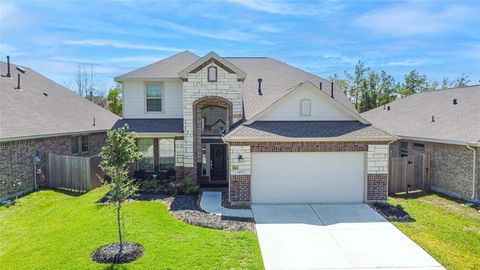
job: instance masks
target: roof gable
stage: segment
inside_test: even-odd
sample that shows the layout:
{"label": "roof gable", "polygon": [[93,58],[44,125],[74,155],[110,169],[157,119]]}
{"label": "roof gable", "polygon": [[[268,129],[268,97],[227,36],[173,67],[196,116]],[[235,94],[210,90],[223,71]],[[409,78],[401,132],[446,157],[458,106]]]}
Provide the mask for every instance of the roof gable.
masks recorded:
{"label": "roof gable", "polygon": [[207,65],[213,61],[216,64],[224,69],[228,72],[237,74],[239,80],[245,79],[246,73],[225,59],[219,56],[219,55],[212,51],[205,56],[192,63],[192,64],[182,70],[178,73],[180,78],[187,78],[188,74],[197,72]]}
{"label": "roof gable", "polygon": [[[290,89],[269,106],[257,114],[247,121],[247,125],[256,121],[261,121],[265,120],[270,121],[346,121],[357,120],[364,124],[369,124],[369,122],[360,116],[358,113],[351,110],[336,100],[328,95],[318,87],[310,82],[303,82]],[[299,116],[300,102],[303,99],[307,99],[311,100],[311,115],[308,117]]]}

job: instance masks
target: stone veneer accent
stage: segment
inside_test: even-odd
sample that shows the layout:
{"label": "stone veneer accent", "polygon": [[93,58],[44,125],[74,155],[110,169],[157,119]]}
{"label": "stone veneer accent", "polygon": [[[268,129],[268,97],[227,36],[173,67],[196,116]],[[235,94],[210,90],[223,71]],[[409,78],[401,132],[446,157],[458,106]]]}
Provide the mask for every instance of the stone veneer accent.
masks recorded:
{"label": "stone veneer accent", "polygon": [[[242,111],[242,107],[241,90],[242,82],[238,80],[237,74],[230,73],[212,61],[195,73],[189,73],[187,80],[183,83],[184,127],[184,165],[186,174],[191,174],[196,177],[195,169],[194,148],[195,142],[194,135],[194,104],[197,100],[207,96],[224,98],[232,104],[232,124],[241,119]],[[207,73],[209,67],[217,66],[217,82],[208,82]]]}
{"label": "stone veneer accent", "polygon": [[[256,152],[367,152],[367,201],[386,201],[388,194],[388,147],[387,142],[335,142],[332,141],[328,142],[234,142],[230,143],[230,178],[229,182],[230,200],[233,203],[250,203],[251,159],[251,153]],[[237,161],[240,154],[243,158],[243,162]]]}
{"label": "stone veneer accent", "polygon": [[[41,153],[52,153],[62,155],[71,155],[71,136],[63,136],[59,137],[54,137],[16,141],[4,142],[0,142],[0,200],[13,197],[33,190],[34,186],[33,158],[37,151]],[[101,148],[104,144],[106,139],[106,132],[89,134],[89,151],[80,155],[83,156],[90,156],[99,154]],[[45,167],[41,170],[45,173]],[[16,184],[21,181],[21,185]]]}
{"label": "stone veneer accent", "polygon": [[184,173],[184,143],[183,139],[175,139],[175,164],[176,178],[179,179],[183,179]]}
{"label": "stone veneer accent", "polygon": [[[443,193],[450,196],[467,200],[471,200],[472,190],[472,174],[473,152],[463,145],[458,145],[406,140],[401,140],[390,145],[390,155],[393,157],[400,157],[400,146],[401,142],[408,142],[408,155],[416,155],[427,154],[430,158],[429,176],[432,190]],[[479,201],[480,189],[480,147],[477,147],[477,162],[476,185],[476,197]],[[413,146],[414,143],[425,144],[424,152]]]}

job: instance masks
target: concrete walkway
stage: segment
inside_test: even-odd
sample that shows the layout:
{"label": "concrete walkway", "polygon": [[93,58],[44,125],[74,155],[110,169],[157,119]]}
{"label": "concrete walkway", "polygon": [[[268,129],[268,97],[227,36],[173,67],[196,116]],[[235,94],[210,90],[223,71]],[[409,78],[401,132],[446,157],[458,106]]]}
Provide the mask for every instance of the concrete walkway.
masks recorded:
{"label": "concrete walkway", "polygon": [[423,270],[430,269],[445,269],[419,246],[367,205],[363,204],[336,204],[306,204],[268,205],[253,205],[252,209],[255,217],[257,233],[264,263],[266,269],[410,269]]}
{"label": "concrete walkway", "polygon": [[224,216],[237,217],[241,217],[252,218],[253,216],[251,209],[234,209],[224,208],[221,203],[222,192],[215,192],[209,191],[207,192],[203,192],[201,197],[200,206],[204,211],[211,213],[218,214]]}

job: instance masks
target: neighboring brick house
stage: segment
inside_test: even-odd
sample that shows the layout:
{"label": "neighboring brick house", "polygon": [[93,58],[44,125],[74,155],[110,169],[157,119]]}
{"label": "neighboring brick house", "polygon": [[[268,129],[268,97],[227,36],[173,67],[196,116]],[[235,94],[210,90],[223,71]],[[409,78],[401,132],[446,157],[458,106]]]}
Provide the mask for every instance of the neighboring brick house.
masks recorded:
{"label": "neighboring brick house", "polygon": [[117,123],[116,127],[128,124],[133,131],[137,132],[139,148],[145,153],[144,159],[137,163],[137,170],[158,173],[170,169],[175,170],[178,177],[190,176],[203,186],[219,186],[228,187],[230,201],[234,203],[331,202],[385,201],[387,197],[388,159],[388,143],[397,138],[375,128],[358,114],[341,89],[324,79],[273,59],[264,57],[221,57],[212,51],[204,57],[185,51],[115,78],[123,87],[123,119]]}
{"label": "neighboring brick house", "polygon": [[[31,69],[3,62],[0,63],[0,201],[32,190],[34,186],[34,173],[33,158],[44,153],[52,153],[66,155],[75,155],[90,156],[98,154],[105,141],[106,135],[106,130],[110,129],[119,118],[113,114],[52,81]],[[18,78],[20,74],[20,87],[18,87]]]}
{"label": "neighboring brick house", "polygon": [[361,115],[379,128],[397,136],[402,139],[390,145],[390,156],[394,157],[427,154],[430,158],[430,178],[432,190],[444,193],[451,196],[475,201],[479,201],[480,187],[480,178],[479,174],[480,160],[480,86],[467,87],[441,90],[419,93],[409,96],[364,113]]}

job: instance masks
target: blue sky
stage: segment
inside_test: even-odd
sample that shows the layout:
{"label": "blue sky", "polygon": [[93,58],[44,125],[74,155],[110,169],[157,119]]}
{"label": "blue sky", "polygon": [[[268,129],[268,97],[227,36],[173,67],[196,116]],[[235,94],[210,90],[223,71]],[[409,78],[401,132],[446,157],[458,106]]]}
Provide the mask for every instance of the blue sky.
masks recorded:
{"label": "blue sky", "polygon": [[410,69],[416,69],[431,79],[440,80],[444,77],[454,78],[463,73],[468,75],[473,83],[478,83],[480,76],[480,1],[301,1],[241,0],[219,1],[89,1],[11,1],[0,0],[0,54],[3,61],[5,55],[9,53],[14,63],[31,67],[61,84],[70,85],[78,63],[92,64],[99,75],[101,87],[106,88],[114,85],[113,77],[187,49],[201,56],[212,50],[223,56],[269,56],[324,77],[352,69],[358,60],[365,61],[367,65],[377,70],[384,69],[399,81]]}

